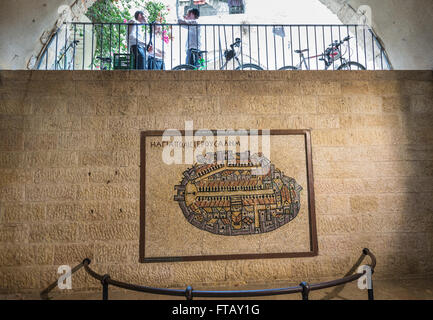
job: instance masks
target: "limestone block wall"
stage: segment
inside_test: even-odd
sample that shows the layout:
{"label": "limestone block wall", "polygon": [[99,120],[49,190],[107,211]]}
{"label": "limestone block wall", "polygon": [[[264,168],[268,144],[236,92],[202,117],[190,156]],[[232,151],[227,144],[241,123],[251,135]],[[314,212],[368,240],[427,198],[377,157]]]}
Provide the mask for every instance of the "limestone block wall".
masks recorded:
{"label": "limestone block wall", "polygon": [[[302,280],[319,280],[342,276],[357,259],[362,248],[368,247],[378,256],[376,279],[433,276],[433,75],[431,71],[345,72],[230,72],[86,72],[1,71],[0,76],[0,293],[38,291],[56,279],[58,265],[74,265],[90,256],[94,269],[124,281],[156,286],[182,287],[189,283],[196,287],[267,282],[281,280],[297,283]],[[195,128],[312,129],[313,161],[319,248],[319,256],[310,258],[138,264],[139,222],[139,137],[142,130],[183,129],[185,120],[193,120]],[[73,279],[73,290],[100,289],[100,284],[80,271]]]}

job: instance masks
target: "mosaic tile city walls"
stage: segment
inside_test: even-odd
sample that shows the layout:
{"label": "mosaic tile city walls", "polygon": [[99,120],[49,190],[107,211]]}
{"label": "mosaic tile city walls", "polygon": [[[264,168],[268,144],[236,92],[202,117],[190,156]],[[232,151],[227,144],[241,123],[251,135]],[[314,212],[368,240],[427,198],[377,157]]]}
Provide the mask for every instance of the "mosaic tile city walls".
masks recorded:
{"label": "mosaic tile city walls", "polygon": [[[59,265],[74,265],[89,257],[95,270],[119,280],[155,286],[182,287],[188,284],[195,287],[268,283],[281,280],[292,283],[328,279],[344,275],[360,255],[362,248],[369,247],[377,255],[376,279],[423,277],[433,274],[433,79],[431,71],[345,72],[163,72],[55,72],[1,71],[0,76],[0,293],[37,292],[55,279]],[[140,133],[147,130],[184,129],[186,121],[193,121],[195,129],[311,129],[318,249],[318,255],[314,257],[217,261],[139,263],[140,209]],[[72,280],[73,290],[98,290],[101,284],[80,272]],[[288,243],[272,236],[282,228],[265,234],[270,240],[269,246],[284,251]],[[290,169],[284,157],[275,155],[276,167],[290,176]],[[184,232],[211,234],[180,219],[179,228],[190,228]],[[160,188],[154,186],[148,196],[161,198]],[[183,216],[181,209],[173,206],[173,212]],[[152,174],[164,176],[165,172],[161,170]],[[170,186],[173,198],[177,192]]]}

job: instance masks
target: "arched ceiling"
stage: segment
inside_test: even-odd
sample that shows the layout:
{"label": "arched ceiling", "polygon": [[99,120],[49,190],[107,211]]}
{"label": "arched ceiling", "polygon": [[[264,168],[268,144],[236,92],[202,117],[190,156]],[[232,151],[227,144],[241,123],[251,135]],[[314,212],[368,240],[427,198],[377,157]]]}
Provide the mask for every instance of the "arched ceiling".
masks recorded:
{"label": "arched ceiling", "polygon": [[370,24],[373,29],[383,44],[388,54],[391,63],[394,69],[398,69],[433,70],[433,0],[319,0],[335,13],[344,24],[357,23],[359,18],[359,8],[366,8],[371,15],[371,19]]}
{"label": "arched ceiling", "polygon": [[[395,69],[414,69],[433,70],[433,22],[433,0],[319,0],[336,14],[343,23],[358,23],[361,16],[358,10],[359,6],[368,6],[372,15],[371,25],[387,50],[391,63]],[[1,0],[0,5],[0,69],[23,69],[32,68],[46,41],[54,30],[56,25],[66,20],[78,20],[96,0]],[[66,10],[59,9],[71,8],[69,16]],[[265,3],[268,7],[270,2]]]}

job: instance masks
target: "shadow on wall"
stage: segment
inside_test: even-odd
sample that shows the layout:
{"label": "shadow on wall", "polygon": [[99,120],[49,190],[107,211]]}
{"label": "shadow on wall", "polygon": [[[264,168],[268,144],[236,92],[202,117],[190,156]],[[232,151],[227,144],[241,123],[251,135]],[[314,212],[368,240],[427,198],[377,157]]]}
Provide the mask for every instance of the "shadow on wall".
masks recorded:
{"label": "shadow on wall", "polygon": [[[374,193],[379,192],[383,194],[376,198],[378,203],[370,202],[371,208],[362,215],[363,222],[375,241],[370,241],[369,246],[376,254],[378,259],[377,274],[380,278],[408,278],[423,274],[433,275],[433,156],[433,107],[432,103],[433,91],[432,72],[422,73],[423,77],[415,76],[415,73],[407,72],[395,80],[378,80],[370,83],[373,90],[382,93],[382,111],[384,116],[388,116],[396,122],[389,135],[385,137],[390,143],[390,147],[384,146],[374,157],[377,177],[366,181],[374,199]],[[375,237],[373,233],[382,233],[380,238]]]}

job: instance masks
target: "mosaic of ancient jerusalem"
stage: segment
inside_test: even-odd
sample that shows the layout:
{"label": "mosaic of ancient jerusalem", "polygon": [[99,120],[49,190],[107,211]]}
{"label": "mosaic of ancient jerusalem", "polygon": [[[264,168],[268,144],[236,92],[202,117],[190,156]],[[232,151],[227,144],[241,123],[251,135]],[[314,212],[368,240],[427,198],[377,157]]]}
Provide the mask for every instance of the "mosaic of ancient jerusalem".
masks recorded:
{"label": "mosaic of ancient jerusalem", "polygon": [[[300,209],[300,193],[303,189],[294,178],[286,176],[267,159],[259,154],[254,154],[249,157],[249,151],[244,159],[240,153],[227,152],[222,159],[216,154],[209,154],[193,166],[183,172],[183,178],[180,184],[175,186],[177,193],[173,199],[178,202],[186,219],[195,227],[215,234],[229,236],[258,234],[272,231],[288,223],[296,217]],[[212,161],[205,161],[212,157]]]}

